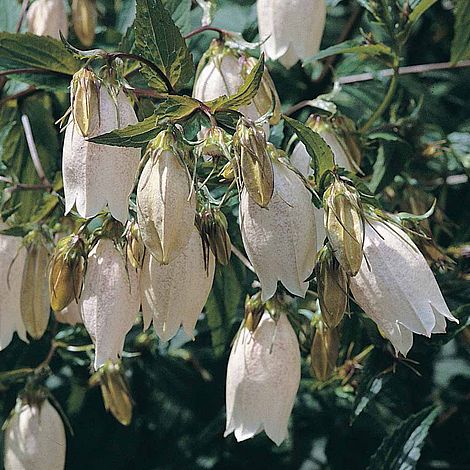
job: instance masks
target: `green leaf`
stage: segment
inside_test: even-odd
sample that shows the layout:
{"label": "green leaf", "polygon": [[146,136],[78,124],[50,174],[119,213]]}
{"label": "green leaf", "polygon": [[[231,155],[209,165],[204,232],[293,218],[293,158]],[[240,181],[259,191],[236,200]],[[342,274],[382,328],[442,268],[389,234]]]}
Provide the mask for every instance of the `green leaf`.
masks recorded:
{"label": "green leaf", "polygon": [[17,2],[13,2],[10,0],[0,0],[0,10],[2,13],[0,16],[0,31],[7,31],[14,32],[18,21],[21,9],[21,4]]}
{"label": "green leaf", "polygon": [[330,47],[319,52],[313,56],[304,60],[303,63],[308,63],[316,61],[332,55],[345,54],[351,53],[372,57],[384,56],[389,57],[393,56],[391,48],[381,43],[377,44],[365,44],[355,40],[350,40]]}
{"label": "green leaf", "polygon": [[232,258],[232,262],[226,266],[217,265],[217,268],[211,293],[208,298],[205,308],[206,315],[211,334],[213,348],[215,356],[221,356],[231,341],[230,330],[238,309],[242,302],[244,295],[244,291],[241,284],[239,275],[234,267],[235,264]]}
{"label": "green leaf", "polygon": [[106,134],[89,139],[91,142],[114,146],[127,147],[143,147],[159,133],[164,128],[170,123],[175,123],[187,118],[199,108],[200,103],[192,98],[185,96],[171,95],[164,101],[157,106],[153,115],[136,124],[112,131]]}
{"label": "green leaf", "polygon": [[284,116],[285,121],[294,131],[300,140],[305,146],[307,151],[311,157],[313,163],[314,175],[316,183],[319,183],[324,173],[329,170],[333,170],[335,166],[334,156],[332,150],[320,135],[304,124],[294,119]]}
{"label": "green leaf", "polygon": [[454,35],[451,47],[451,62],[454,64],[460,60],[466,59],[470,58],[470,2],[466,0],[457,0],[457,3],[455,7],[455,18]]}
{"label": "green leaf", "polygon": [[239,88],[236,93],[228,97],[224,95],[207,103],[212,112],[215,112],[221,110],[236,110],[241,106],[248,105],[257,93],[260,86],[264,70],[264,56],[263,53],[257,63],[250,72],[244,82]]}
{"label": "green leaf", "polygon": [[375,454],[371,458],[369,463],[368,470],[376,470],[380,469],[395,470],[410,470],[414,469],[420,457],[422,448],[424,444],[430,428],[440,411],[439,407],[431,406],[411,416],[400,424],[396,430],[389,436],[385,438]]}
{"label": "green leaf", "polygon": [[189,32],[191,26],[190,21],[191,4],[191,0],[162,0],[163,5],[167,9],[176,25],[183,34]]}
{"label": "green leaf", "polygon": [[[193,78],[194,68],[191,55],[180,32],[160,0],[137,0],[137,9],[135,25],[135,52],[155,64],[162,72],[168,81],[175,90],[179,90]],[[144,66],[142,70],[147,79],[150,86],[160,91],[170,91],[161,76],[148,66]]]}
{"label": "green leaf", "polygon": [[81,67],[81,63],[69,53],[61,42],[52,38],[43,36],[38,36],[31,34],[15,34],[2,32],[0,35],[0,70],[25,69],[39,69],[39,73],[35,73],[15,75],[18,80],[33,84],[40,88],[51,89],[58,87],[68,86],[71,76]]}
{"label": "green leaf", "polygon": [[[418,6],[414,7],[408,18],[409,23],[413,23],[417,21],[429,8],[437,2],[437,0],[422,0],[416,5]],[[464,2],[468,3],[467,0],[464,0]]]}

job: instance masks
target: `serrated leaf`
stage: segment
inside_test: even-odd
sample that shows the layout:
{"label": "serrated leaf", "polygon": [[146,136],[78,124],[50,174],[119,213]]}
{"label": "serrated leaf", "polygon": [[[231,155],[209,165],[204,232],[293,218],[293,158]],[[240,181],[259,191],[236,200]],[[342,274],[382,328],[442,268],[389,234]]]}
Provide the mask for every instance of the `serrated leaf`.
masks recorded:
{"label": "serrated leaf", "polygon": [[311,161],[313,164],[314,175],[316,183],[319,183],[324,173],[329,170],[333,170],[335,166],[333,151],[320,135],[304,124],[294,119],[284,116],[285,121],[294,131],[297,135],[300,141],[304,144],[307,151],[311,157]]}
{"label": "serrated leaf", "polygon": [[0,70],[25,69],[39,69],[42,73],[37,73],[23,74],[15,76],[18,80],[33,84],[41,88],[50,90],[59,87],[68,86],[71,76],[81,67],[81,63],[68,52],[60,41],[46,36],[37,36],[29,33],[23,34],[17,34],[2,32],[0,35]]}
{"label": "serrated leaf", "polygon": [[[135,26],[135,52],[155,64],[164,74],[174,90],[179,90],[193,78],[194,68],[191,55],[180,32],[160,0],[137,0],[137,8]],[[141,69],[150,86],[160,91],[170,91],[162,78],[151,67],[145,66]]]}
{"label": "serrated leaf", "polygon": [[243,83],[239,88],[236,93],[228,97],[224,95],[206,103],[213,113],[220,110],[236,110],[241,106],[250,104],[250,103],[257,93],[260,86],[264,70],[264,54],[261,55],[257,63],[250,72]]}
{"label": "serrated leaf", "polygon": [[408,18],[408,22],[412,23],[416,22],[429,8],[437,2],[437,0],[422,0],[416,5],[418,6],[414,7]]}
{"label": "serrated leaf", "polygon": [[392,52],[391,48],[383,44],[367,44],[361,43],[356,40],[349,40],[335,45],[321,51],[311,57],[304,60],[303,63],[310,63],[333,55],[344,54],[357,54],[370,57],[386,56],[391,58]]}
{"label": "serrated leaf", "polygon": [[153,115],[136,124],[112,131],[108,133],[90,139],[91,142],[107,145],[125,147],[144,147],[151,140],[165,127],[170,123],[175,123],[190,116],[194,112],[198,109],[200,105],[198,101],[186,96],[171,95],[164,101],[157,106]]}
{"label": "serrated leaf", "polygon": [[466,0],[458,0],[454,10],[455,14],[454,36],[452,41],[451,50],[451,62],[454,64],[460,60],[466,59],[470,58],[470,2]]}
{"label": "serrated leaf", "polygon": [[439,407],[431,406],[411,416],[400,424],[396,430],[389,436],[385,438],[375,454],[371,457],[367,470],[376,470],[380,469],[395,470],[410,470],[414,469],[420,457],[422,448],[424,444],[430,428],[440,411]]}
{"label": "serrated leaf", "polygon": [[176,25],[182,33],[187,33],[190,29],[190,24],[191,0],[162,0],[164,6],[168,11],[170,13],[173,20]]}
{"label": "serrated leaf", "polygon": [[229,265],[225,266],[218,265],[214,279],[212,290],[205,307],[205,311],[208,323],[210,329],[213,349],[216,356],[222,356],[231,339],[230,334],[230,328],[237,313],[238,308],[243,300],[244,292],[239,277],[232,261]]}

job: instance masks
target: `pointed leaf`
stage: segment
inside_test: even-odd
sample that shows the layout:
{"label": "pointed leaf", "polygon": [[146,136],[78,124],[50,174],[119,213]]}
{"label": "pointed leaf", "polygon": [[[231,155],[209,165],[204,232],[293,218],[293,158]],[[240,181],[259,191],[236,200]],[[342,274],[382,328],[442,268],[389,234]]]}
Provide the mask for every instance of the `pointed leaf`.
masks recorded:
{"label": "pointed leaf", "polygon": [[451,62],[454,64],[460,60],[466,59],[470,58],[470,2],[466,0],[458,0],[455,7],[455,18],[454,35],[451,47]]}

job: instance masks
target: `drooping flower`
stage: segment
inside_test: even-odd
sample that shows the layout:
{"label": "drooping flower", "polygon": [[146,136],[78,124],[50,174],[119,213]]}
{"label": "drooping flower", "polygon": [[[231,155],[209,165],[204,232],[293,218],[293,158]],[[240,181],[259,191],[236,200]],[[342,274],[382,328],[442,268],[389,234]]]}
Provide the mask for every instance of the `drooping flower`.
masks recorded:
{"label": "drooping flower", "polygon": [[55,319],[60,323],[66,324],[74,326],[74,325],[83,323],[80,312],[80,307],[78,303],[74,300],[61,311],[54,311]]}
{"label": "drooping flower", "polygon": [[66,39],[68,35],[68,21],[65,7],[64,0],[35,0],[28,9],[27,17],[28,25],[28,31],[36,35],[43,36],[49,36],[56,39],[60,39],[60,31]]}
{"label": "drooping flower", "polygon": [[107,205],[112,217],[124,223],[128,217],[128,199],[134,185],[134,181],[140,158],[140,150],[135,148],[112,147],[91,142],[87,139],[136,123],[137,118],[129,100],[123,92],[119,91],[114,99],[107,86],[98,82],[92,72],[83,70],[76,73],[72,82],[72,113],[65,133],[63,155],[63,172],[66,213],[70,212],[75,203],[78,214],[86,218],[94,216]]}
{"label": "drooping flower", "polygon": [[[0,234],[0,350],[6,348],[10,343],[15,332],[23,341],[27,341],[26,330],[22,319],[20,306],[21,284],[23,269],[25,260],[26,250],[21,248],[22,240],[20,237]],[[8,227],[0,221],[0,228],[5,229]]]}
{"label": "drooping flower", "polygon": [[263,302],[272,297],[276,291],[278,280],[293,294],[304,297],[308,288],[306,280],[313,270],[316,251],[315,222],[313,207],[310,194],[297,174],[279,161],[274,161],[274,192],[271,200],[266,208],[262,208],[250,197],[245,187],[242,191],[240,201],[240,225],[244,247],[260,281]]}
{"label": "drooping flower", "polygon": [[[254,65],[254,59],[234,49],[225,46],[218,41],[214,41],[201,62],[193,90],[193,96],[202,101],[209,101],[220,97],[224,95],[229,96],[235,94],[244,82],[246,77]],[[256,120],[269,111],[274,106],[273,115],[270,120],[273,125],[280,120],[280,103],[278,95],[268,71],[265,69],[259,90],[251,104],[240,107],[239,111],[251,120]],[[269,127],[266,123],[264,127],[265,133],[268,133]]]}
{"label": "drooping flower", "polygon": [[211,289],[215,270],[215,258],[209,249],[208,257],[207,270],[205,265],[202,241],[198,231],[193,226],[190,241],[179,256],[167,265],[162,265],[150,255],[146,255],[141,276],[142,307],[144,319],[149,323],[149,319],[153,317],[153,325],[159,337],[164,341],[171,339],[182,325],[187,335],[192,337],[197,320],[205,304]]}
{"label": "drooping flower", "polygon": [[272,441],[279,445],[286,439],[288,432],[288,422],[293,406],[300,381],[300,352],[296,335],[286,316],[282,312],[277,322],[265,311],[255,331],[251,333],[247,327],[242,328],[233,345],[228,364],[226,386],[226,399],[227,421],[225,437],[234,431],[237,441],[242,441],[253,437],[263,430]]}
{"label": "drooping flower", "polygon": [[446,328],[446,320],[457,321],[449,310],[433,274],[424,257],[413,242],[405,232],[389,222],[369,219],[365,226],[364,257],[358,274],[350,280],[350,288],[356,301],[370,318],[375,321],[386,337],[391,341],[396,351],[406,355],[413,345],[413,333],[429,336],[433,333],[444,333]]}
{"label": "drooping flower", "polygon": [[95,31],[97,20],[97,12],[95,0],[72,0],[72,19],[74,30],[81,43],[88,48],[93,44],[95,36]]}
{"label": "drooping flower", "polygon": [[126,334],[131,328],[138,313],[140,304],[138,280],[138,274],[126,260],[124,255],[118,251],[111,239],[104,238],[99,240],[88,256],[88,266],[80,301],[80,310],[84,325],[93,341],[95,346],[95,357],[94,366],[96,370],[108,360],[115,361],[120,355],[122,351]]}
{"label": "drooping flower", "polygon": [[164,131],[153,141],[149,143],[150,155],[140,177],[137,190],[137,208],[138,222],[143,242],[152,256],[162,264],[168,264],[180,255],[190,240],[195,219],[196,199],[187,170],[181,162],[172,147],[170,132]]}
{"label": "drooping flower", "polygon": [[260,41],[265,41],[262,47],[267,57],[273,60],[279,60],[284,67],[291,68],[299,59],[303,59],[313,56],[319,50],[326,19],[326,7],[325,0],[293,0],[289,1],[281,0],[257,0],[257,6]]}
{"label": "drooping flower", "polygon": [[7,426],[5,433],[5,447],[4,460],[5,470],[63,470],[65,465],[66,447],[66,438],[64,426],[60,415],[47,399],[41,402],[28,403],[22,402],[19,398],[16,409]]}

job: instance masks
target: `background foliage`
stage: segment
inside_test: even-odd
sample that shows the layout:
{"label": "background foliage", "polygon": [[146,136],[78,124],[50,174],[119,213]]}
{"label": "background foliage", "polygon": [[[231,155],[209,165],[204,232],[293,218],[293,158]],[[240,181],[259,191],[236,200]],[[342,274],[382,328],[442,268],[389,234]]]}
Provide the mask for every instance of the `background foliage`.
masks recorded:
{"label": "background foliage", "polygon": [[[438,279],[451,309],[462,321],[445,336],[417,338],[407,360],[395,359],[372,324],[354,314],[344,320],[340,362],[344,374],[353,374],[349,381],[333,380],[324,385],[309,377],[307,364],[292,418],[290,439],[277,449],[264,435],[238,445],[232,436],[224,440],[224,380],[230,343],[242,318],[245,292],[252,292],[253,276],[235,259],[229,267],[218,268],[213,289],[193,342],[181,333],[169,343],[159,343],[152,332],[141,333],[138,327],[128,338],[124,362],[135,402],[133,421],[129,427],[122,426],[104,409],[99,388],[89,389],[90,359],[86,353],[73,353],[59,349],[50,364],[53,373],[46,382],[70,420],[75,436],[68,436],[67,469],[223,469],[256,467],[278,469],[406,469],[416,465],[416,450],[423,446],[417,469],[462,469],[470,467],[470,330],[464,328],[469,313],[470,291],[469,279],[470,197],[467,181],[470,171],[470,68],[439,70],[401,76],[390,108],[364,140],[365,158],[362,166],[370,189],[381,194],[382,205],[390,211],[426,212],[435,197],[438,205],[429,223],[435,240],[453,262],[450,270],[439,270]],[[39,183],[30,158],[19,118],[21,112],[28,115],[47,176],[60,189],[61,139],[54,122],[63,115],[68,105],[68,75],[79,67],[65,51],[61,74],[41,78],[21,75],[7,81],[0,95],[0,171],[21,183]],[[469,58],[468,1],[410,1],[411,8],[433,5],[419,17],[401,54],[403,66]],[[362,50],[287,70],[276,64],[269,64],[284,108],[332,91],[332,79],[385,68]],[[361,28],[387,43],[389,37],[366,10],[385,1],[330,0],[322,50],[336,44],[338,39],[359,40]],[[132,25],[135,14],[134,0],[98,0],[99,24],[94,47],[124,51],[132,41]],[[390,79],[379,77],[373,80],[343,85],[331,100],[360,126],[382,101]],[[220,0],[213,25],[242,33],[247,40],[255,40],[257,32],[255,4],[250,0]],[[39,220],[49,211],[63,210],[50,195],[33,192],[14,193],[8,201],[4,191],[4,207],[16,210],[17,222]],[[0,355],[0,371],[37,365],[47,353],[51,336],[26,346],[17,339]],[[202,11],[188,0],[165,0],[165,4],[182,32],[187,33],[200,25]],[[0,0],[0,30],[13,33],[21,7],[13,0]],[[13,406],[20,387],[3,379],[0,385],[0,416],[5,420]],[[195,64],[206,50],[213,35],[205,32],[188,41]],[[8,34],[0,36],[1,69],[19,67],[15,50],[8,56]],[[82,327],[66,327],[58,334],[77,345],[90,342]],[[241,247],[234,204],[228,218],[233,242]],[[171,85],[181,89],[193,72],[187,66]],[[359,366],[352,358],[372,342],[374,349]],[[281,125],[272,132],[271,140],[280,146],[287,143]],[[143,98],[139,111],[142,119],[154,111],[151,102]],[[157,31],[163,22],[170,35],[173,25],[156,16],[154,24],[144,25]],[[32,82],[38,89],[10,101],[5,97],[25,91]],[[175,61],[170,48],[161,63],[164,68]],[[44,59],[24,42],[24,50],[39,62]],[[294,115],[303,122],[309,114],[306,107]],[[149,71],[146,77],[158,88],[159,80]],[[136,49],[143,54],[147,45],[137,42]],[[131,83],[138,88],[148,86],[144,80]],[[72,32],[70,43],[80,46]]]}

